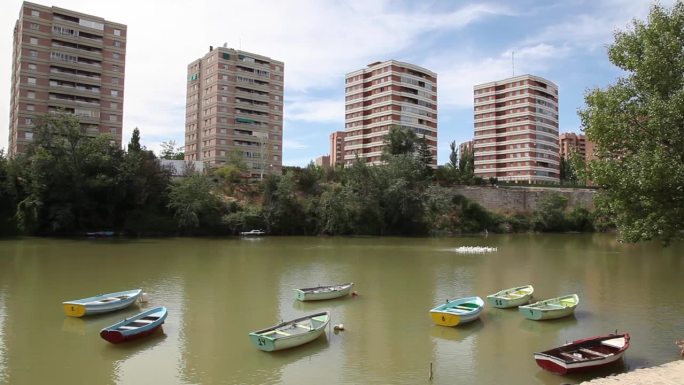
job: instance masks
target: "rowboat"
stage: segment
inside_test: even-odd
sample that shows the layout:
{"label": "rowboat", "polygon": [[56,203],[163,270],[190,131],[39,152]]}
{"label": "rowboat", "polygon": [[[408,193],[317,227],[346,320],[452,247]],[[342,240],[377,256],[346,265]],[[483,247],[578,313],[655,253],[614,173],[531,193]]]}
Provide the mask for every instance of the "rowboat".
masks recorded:
{"label": "rowboat", "polygon": [[575,294],[554,298],[537,302],[532,304],[520,306],[518,309],[521,314],[527,318],[533,320],[544,320],[562,318],[572,314],[579,303],[579,297]]}
{"label": "rowboat", "polygon": [[143,312],[101,330],[100,335],[102,338],[111,343],[116,344],[144,337],[149,335],[160,329],[167,316],[167,308],[160,306]]}
{"label": "rowboat", "polygon": [[142,288],[133,290],[104,294],[92,297],[76,300],[67,301],[63,302],[63,306],[66,316],[81,317],[85,315],[99,314],[122,309],[131,305],[141,296]]}
{"label": "rowboat", "polygon": [[336,298],[348,295],[351,291],[353,287],[353,282],[341,284],[325,286],[321,286],[310,288],[293,289],[296,293],[296,298],[301,301],[323,300]]}
{"label": "rowboat", "polygon": [[630,336],[626,333],[592,337],[574,341],[553,349],[534,353],[534,357],[537,364],[542,368],[549,371],[563,375],[602,367],[618,361],[629,347]]}
{"label": "rowboat", "polygon": [[249,237],[252,236],[259,236],[267,234],[262,230],[253,229],[253,230],[241,232],[240,233],[241,236]]}
{"label": "rowboat", "polygon": [[251,342],[259,349],[265,351],[275,351],[295,347],[312,341],[319,337],[324,331],[330,320],[330,312],[326,311],[284,322],[266,329],[252,332],[249,334]]}
{"label": "rowboat", "polygon": [[531,285],[517,287],[503,290],[487,296],[488,303],[493,306],[499,308],[509,308],[527,304],[532,296],[534,289]]}
{"label": "rowboat", "polygon": [[480,297],[474,296],[449,300],[444,304],[438,306],[430,310],[430,314],[432,319],[436,324],[444,326],[454,326],[473,321],[478,318],[484,307],[484,302]]}

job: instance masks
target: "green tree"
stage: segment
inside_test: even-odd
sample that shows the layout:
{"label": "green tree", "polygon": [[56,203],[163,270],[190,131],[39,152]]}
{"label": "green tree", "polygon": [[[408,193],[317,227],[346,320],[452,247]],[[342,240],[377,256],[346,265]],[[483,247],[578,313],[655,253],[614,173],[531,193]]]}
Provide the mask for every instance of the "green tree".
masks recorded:
{"label": "green tree", "polygon": [[458,149],[457,145],[455,141],[453,141],[449,143],[450,149],[449,162],[446,164],[453,169],[457,170],[459,169],[458,154]]}
{"label": "green tree", "polygon": [[45,114],[38,119],[34,131],[34,141],[27,151],[24,175],[19,180],[19,188],[25,191],[25,197],[17,204],[17,216],[19,228],[28,233],[57,233],[68,234],[95,229],[99,230],[111,228],[116,225],[117,207],[121,187],[116,176],[123,157],[123,151],[112,145],[114,139],[109,135],[100,135],[94,138],[87,136],[85,130],[74,115],[66,113]]}
{"label": "green tree", "polygon": [[193,174],[171,184],[169,194],[169,201],[168,205],[177,221],[178,228],[187,233],[193,233],[195,229],[202,228],[207,229],[217,226],[221,221],[221,217],[225,214],[222,210],[222,203],[214,192],[214,186],[209,177],[199,174]]}
{"label": "green tree", "polygon": [[593,89],[585,97],[586,107],[579,112],[588,139],[596,144],[596,159],[590,162],[590,176],[594,183],[601,187],[600,196],[596,201],[602,211],[613,218],[623,239],[632,242],[655,239],[665,242],[682,237],[684,226],[684,127],[684,1],[678,0],[670,10],[657,4],[652,6],[647,22],[635,19],[628,30],[615,32],[615,40],[608,50],[609,60],[627,74],[605,89]]}
{"label": "green tree", "polygon": [[474,177],[474,157],[473,150],[467,146],[461,152],[459,159],[459,167],[461,180],[466,183],[470,183]]}
{"label": "green tree", "polygon": [[557,193],[551,193],[544,196],[540,201],[537,209],[534,214],[533,221],[534,230],[546,232],[561,232],[567,230],[567,223],[565,213],[568,203],[568,198]]}
{"label": "green tree", "polygon": [[413,155],[417,151],[418,138],[414,130],[407,127],[396,126],[392,126],[385,138],[385,144],[382,153],[383,160],[393,155],[404,155],[409,154]]}
{"label": "green tree", "polygon": [[173,139],[168,141],[161,142],[160,159],[173,160],[184,160],[184,156],[183,147],[177,147],[176,143]]}

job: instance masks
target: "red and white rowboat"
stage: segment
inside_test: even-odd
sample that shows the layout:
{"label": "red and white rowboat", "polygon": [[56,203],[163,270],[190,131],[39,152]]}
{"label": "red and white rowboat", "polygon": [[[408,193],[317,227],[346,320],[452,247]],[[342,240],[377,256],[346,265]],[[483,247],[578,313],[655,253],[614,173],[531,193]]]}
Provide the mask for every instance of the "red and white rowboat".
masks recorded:
{"label": "red and white rowboat", "polygon": [[582,371],[591,370],[611,364],[619,360],[629,347],[630,336],[627,332],[622,334],[612,334],[587,338],[574,341],[553,349],[534,353],[534,357],[538,365],[546,370],[563,375]]}

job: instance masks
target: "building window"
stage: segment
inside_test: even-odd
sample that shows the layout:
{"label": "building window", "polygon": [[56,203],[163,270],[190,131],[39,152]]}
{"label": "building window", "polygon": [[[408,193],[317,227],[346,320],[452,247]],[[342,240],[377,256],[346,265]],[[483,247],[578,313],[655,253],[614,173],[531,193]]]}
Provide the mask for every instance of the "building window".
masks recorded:
{"label": "building window", "polygon": [[116,122],[117,120],[117,116],[115,115],[109,115],[109,121],[112,122]]}
{"label": "building window", "polygon": [[31,99],[35,99],[35,92],[33,91],[28,91],[27,94],[27,98]]}
{"label": "building window", "polygon": [[25,132],[24,135],[25,139],[30,140],[34,139],[33,138],[33,132]]}
{"label": "building window", "polygon": [[40,12],[36,10],[32,10],[31,12],[31,16],[38,17],[40,16]]}
{"label": "building window", "polygon": [[121,36],[121,30],[117,29],[114,29],[113,32],[115,36]]}
{"label": "building window", "polygon": [[111,127],[110,129],[110,133],[113,135],[117,135],[117,128],[115,127]]}
{"label": "building window", "polygon": [[112,53],[112,58],[115,59],[119,59],[120,57],[121,56],[117,53]]}
{"label": "building window", "polygon": [[110,108],[113,109],[118,109],[118,103],[112,102],[110,102]]}
{"label": "building window", "polygon": [[119,66],[117,65],[113,65],[112,67],[112,71],[115,72],[119,72]]}
{"label": "building window", "polygon": [[115,46],[113,47],[119,47],[120,49],[121,45],[121,42],[119,41],[114,41],[113,45]]}
{"label": "building window", "polygon": [[119,78],[115,77],[113,79],[112,77],[111,84],[116,85],[120,84],[119,83]]}
{"label": "building window", "polygon": [[29,105],[26,105],[26,110],[29,111],[33,111],[35,110],[35,106],[31,104],[27,104]]}
{"label": "building window", "polygon": [[118,97],[119,93],[118,94],[118,90],[111,90],[110,92],[111,96]]}
{"label": "building window", "polygon": [[230,57],[231,56],[227,53],[223,53],[222,56],[223,59],[228,60]]}
{"label": "building window", "polygon": [[30,23],[30,28],[33,30],[38,30],[40,29],[40,25],[37,23]]}
{"label": "building window", "polygon": [[29,51],[30,57],[35,58],[39,57],[38,56],[38,52],[34,50],[31,50]]}
{"label": "building window", "polygon": [[30,37],[29,42],[33,45],[37,45],[38,43],[38,38],[32,37]]}
{"label": "building window", "polygon": [[25,124],[30,126],[33,125],[33,119],[31,118],[25,118]]}
{"label": "building window", "polygon": [[35,85],[36,83],[36,78],[30,77],[27,78],[27,83],[30,84]]}
{"label": "building window", "polygon": [[37,70],[37,65],[32,63],[29,63],[28,66],[28,70]]}

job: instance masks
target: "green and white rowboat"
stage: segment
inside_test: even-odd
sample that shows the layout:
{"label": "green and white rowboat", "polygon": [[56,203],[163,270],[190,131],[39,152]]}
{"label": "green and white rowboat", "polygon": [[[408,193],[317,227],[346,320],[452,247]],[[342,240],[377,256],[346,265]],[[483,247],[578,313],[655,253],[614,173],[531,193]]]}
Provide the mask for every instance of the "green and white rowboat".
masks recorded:
{"label": "green and white rowboat", "polygon": [[312,341],[319,337],[324,331],[330,320],[330,312],[326,311],[319,313],[309,315],[289,321],[283,322],[273,327],[249,333],[250,339],[254,346],[263,351],[273,351],[286,349],[298,346]]}
{"label": "green and white rowboat", "polygon": [[488,304],[497,308],[509,308],[516,307],[527,304],[532,296],[534,289],[531,285],[522,286],[506,289],[487,296]]}
{"label": "green and white rowboat", "polygon": [[518,309],[521,314],[527,318],[533,320],[544,320],[562,318],[573,314],[575,309],[579,303],[579,297],[575,294],[559,297],[541,301],[532,304],[520,306]]}

